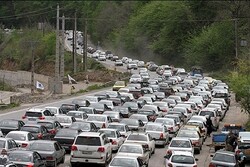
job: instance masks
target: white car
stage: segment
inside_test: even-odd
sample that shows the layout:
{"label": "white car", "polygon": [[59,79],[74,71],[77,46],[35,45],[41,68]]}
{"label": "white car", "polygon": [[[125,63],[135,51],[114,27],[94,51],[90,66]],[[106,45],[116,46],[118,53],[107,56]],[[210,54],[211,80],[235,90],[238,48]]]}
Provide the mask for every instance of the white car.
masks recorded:
{"label": "white car", "polygon": [[204,109],[200,111],[198,115],[200,116],[204,116],[209,115],[212,121],[213,126],[217,129],[218,129],[221,116],[220,118],[220,116],[218,110],[217,110],[214,108],[204,108]]}
{"label": "white car", "polygon": [[114,102],[110,100],[101,100],[97,103],[106,104],[107,105],[109,109],[113,110],[114,108]]}
{"label": "white car", "polygon": [[125,143],[139,143],[145,145],[146,148],[147,146],[150,152],[150,156],[155,153],[155,142],[151,136],[150,134],[146,133],[132,133],[126,138]]}
{"label": "white car", "polygon": [[25,148],[34,140],[35,140],[35,138],[30,132],[24,131],[12,131],[8,133],[5,137],[6,138],[12,138],[20,147]]}
{"label": "white car", "polygon": [[133,74],[130,78],[129,82],[132,83],[138,83],[142,82],[142,77],[138,74]]}
{"label": "white car", "polygon": [[162,145],[160,146],[165,147],[166,144],[168,144],[170,136],[169,138],[169,134],[168,129],[164,124],[159,123],[155,123],[151,122],[146,125],[145,132],[149,133],[154,140],[155,140],[155,144],[158,145]]}
{"label": "white car", "polygon": [[102,128],[98,130],[98,132],[105,133],[109,140],[110,138],[112,141],[112,151],[118,151],[118,150],[122,144],[123,144],[125,140],[124,137],[121,136],[120,132],[116,129],[104,128]]}
{"label": "white car", "polygon": [[196,161],[199,159],[194,158],[194,155],[193,154],[189,152],[179,151],[173,151],[170,156],[165,156],[166,160],[165,165],[165,167],[170,167],[168,166],[175,167],[183,166],[188,167],[196,167],[197,165]]}
{"label": "white car", "polygon": [[191,152],[193,155],[194,153],[194,148],[193,148],[191,140],[188,138],[182,138],[176,137],[174,138],[173,138],[168,146],[167,151],[167,155],[171,154],[173,152],[171,151],[176,151]]}
{"label": "white car", "polygon": [[49,110],[52,114],[57,115],[63,114],[63,111],[59,108],[61,107],[53,107],[49,106],[44,108],[47,110]]}
{"label": "white car", "polygon": [[140,158],[143,162],[145,164],[148,166],[149,160],[149,152],[148,148],[145,148],[144,145],[136,143],[124,143],[120,148],[117,153],[117,155],[122,156],[126,156],[130,157],[131,156],[136,157],[140,157]]}
{"label": "white car", "polygon": [[127,65],[127,69],[129,70],[133,69],[137,69],[138,68],[137,63],[136,63],[132,61],[133,62],[129,62]]}
{"label": "white car", "polygon": [[128,157],[130,156],[128,156],[116,155],[112,160],[108,167],[119,167],[124,166],[128,167],[126,166],[133,167],[147,167],[147,165],[145,164],[143,164],[142,160],[137,157],[133,156]]}
{"label": "white car", "polygon": [[56,118],[57,121],[65,128],[67,128],[71,126],[73,122],[77,122],[76,121],[75,117],[71,116],[63,115],[58,115]]}
{"label": "white car", "polygon": [[70,111],[66,114],[69,116],[71,116],[75,118],[77,122],[78,121],[86,121],[88,117],[87,113],[80,111]]}
{"label": "white car", "polygon": [[29,109],[28,111],[26,111],[24,116],[22,116],[22,118],[24,122],[31,121],[43,120],[46,119],[51,120],[55,120],[55,118],[56,118],[54,114],[52,114],[49,110],[40,108],[33,108]]}
{"label": "white car", "polygon": [[97,164],[106,166],[112,159],[112,145],[110,141],[106,136],[104,133],[94,132],[81,132],[75,139],[73,144],[71,148],[70,158],[70,162],[72,167],[79,165],[77,164],[90,163]]}
{"label": "white car", "polygon": [[87,121],[92,122],[97,126],[95,127],[104,128],[108,127],[109,123],[113,122],[112,121],[111,117],[106,115],[96,114],[89,114],[87,120]]}
{"label": "white car", "polygon": [[178,132],[179,128],[179,126],[174,119],[170,118],[157,118],[155,121],[155,123],[160,123],[164,124],[167,128],[169,132],[169,137],[171,138],[175,137],[177,132]]}
{"label": "white car", "polygon": [[145,124],[147,124],[149,121],[149,119],[147,115],[141,114],[133,114],[128,118],[131,119],[135,119],[140,120]]}
{"label": "white car", "polygon": [[130,133],[131,135],[131,131],[129,129],[128,125],[121,123],[112,122],[112,124],[111,122],[107,128],[113,129],[117,129],[124,138],[126,138]]}

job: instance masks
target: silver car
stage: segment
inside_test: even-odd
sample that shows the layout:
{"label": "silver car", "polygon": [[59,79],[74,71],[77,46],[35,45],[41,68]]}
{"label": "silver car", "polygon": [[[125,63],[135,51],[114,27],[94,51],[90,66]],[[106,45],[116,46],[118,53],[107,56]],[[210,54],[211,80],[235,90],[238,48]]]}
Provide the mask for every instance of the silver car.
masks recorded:
{"label": "silver car", "polygon": [[172,139],[169,145],[167,150],[167,154],[171,154],[173,150],[174,151],[187,151],[192,153],[193,155],[194,151],[194,150],[192,146],[191,140],[187,138],[180,138],[176,137]]}
{"label": "silver car", "polygon": [[18,145],[13,139],[9,138],[2,138],[1,136],[0,141],[0,151],[1,155],[7,155],[11,152],[20,148],[19,147]]}
{"label": "silver car", "polygon": [[238,159],[237,158],[234,152],[227,151],[221,150],[217,151],[214,155],[211,155],[212,159],[209,165],[210,166],[221,166],[234,167],[238,167],[239,165]]}
{"label": "silver car", "polygon": [[43,140],[36,140],[29,145],[28,150],[32,151],[36,151],[40,154],[42,158],[46,159],[46,166],[53,166],[53,167],[60,163],[64,163],[65,157],[66,152],[65,151],[57,141]]}
{"label": "silver car", "polygon": [[123,166],[130,167],[145,167],[148,165],[144,164],[143,164],[142,160],[137,157],[132,157],[134,156],[129,157],[127,156],[122,156],[116,155],[112,160],[108,167],[119,167]]}

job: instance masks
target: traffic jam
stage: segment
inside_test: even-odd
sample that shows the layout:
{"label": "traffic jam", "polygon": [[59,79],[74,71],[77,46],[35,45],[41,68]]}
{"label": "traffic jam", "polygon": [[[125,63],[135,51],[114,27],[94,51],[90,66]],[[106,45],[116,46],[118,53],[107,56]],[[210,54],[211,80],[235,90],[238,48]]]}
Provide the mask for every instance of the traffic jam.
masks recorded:
{"label": "traffic jam", "polygon": [[0,124],[0,140],[1,164],[7,167],[26,167],[57,166],[66,162],[65,157],[69,156],[69,163],[72,167],[92,164],[109,167],[148,167],[152,157],[157,149],[164,149],[166,154],[162,158],[162,166],[169,167],[197,167],[197,156],[202,149],[207,138],[212,138],[212,146],[216,151],[211,160],[209,167],[237,167],[244,166],[246,161],[250,159],[250,134],[241,125],[231,124],[225,124],[221,131],[218,130],[220,121],[224,119],[230,106],[230,94],[228,85],[219,80],[204,76],[201,67],[193,67],[189,73],[183,68],[177,68],[167,65],[157,65],[153,62],[145,62],[124,57],[120,59],[109,51],[105,52],[91,48],[87,48],[91,57],[99,61],[112,60],[116,66],[122,66],[131,72],[131,77],[127,80],[116,81],[113,87],[102,91],[77,97],[70,103],[64,103],[59,106],[48,106],[44,108],[30,107],[20,119],[1,119]]}

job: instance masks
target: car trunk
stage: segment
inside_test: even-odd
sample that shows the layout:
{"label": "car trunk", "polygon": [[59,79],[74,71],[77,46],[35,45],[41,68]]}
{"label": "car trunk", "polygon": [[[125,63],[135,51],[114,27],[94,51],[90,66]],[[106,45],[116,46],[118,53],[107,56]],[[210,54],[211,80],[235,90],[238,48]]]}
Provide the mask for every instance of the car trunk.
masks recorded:
{"label": "car trunk", "polygon": [[162,132],[149,131],[145,131],[150,134],[153,139],[160,139],[161,133]]}

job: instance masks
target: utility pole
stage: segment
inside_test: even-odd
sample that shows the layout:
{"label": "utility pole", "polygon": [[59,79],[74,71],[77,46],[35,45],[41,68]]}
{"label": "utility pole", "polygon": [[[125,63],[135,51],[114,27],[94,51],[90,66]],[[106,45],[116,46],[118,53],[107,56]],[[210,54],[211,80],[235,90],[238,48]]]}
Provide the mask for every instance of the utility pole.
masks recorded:
{"label": "utility pole", "polygon": [[85,19],[85,23],[84,34],[84,50],[83,65],[83,71],[87,71],[87,19]]}
{"label": "utility pole", "polygon": [[56,52],[55,67],[55,85],[54,90],[55,92],[55,87],[59,86],[58,85],[59,80],[60,82],[60,76],[59,71],[60,73],[59,64],[59,59],[60,55],[59,57],[60,51],[60,43],[59,39],[60,41],[59,37],[60,39],[59,35],[60,31],[59,33],[59,4],[57,4],[57,17],[56,32]]}
{"label": "utility pole", "polygon": [[31,94],[34,95],[35,85],[34,79],[35,67],[35,57],[34,53],[35,45],[39,42],[37,41],[27,41],[27,42],[31,48],[31,57],[32,55],[31,60]]}
{"label": "utility pole", "polygon": [[77,54],[76,50],[77,46],[76,45],[77,41],[76,43],[77,36],[76,38],[77,30],[77,22],[76,13],[75,11],[74,22],[74,44],[73,42],[74,48],[73,49],[74,55],[73,59],[74,73],[78,72],[77,71]]}
{"label": "utility pole", "polygon": [[63,13],[62,20],[62,25],[61,36],[62,40],[60,50],[61,50],[60,59],[60,79],[61,81],[64,77],[64,54],[65,38],[65,31],[64,33],[65,29],[65,18]]}
{"label": "utility pole", "polygon": [[235,25],[235,56],[237,62],[238,56],[238,21],[237,17],[234,21]]}

